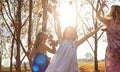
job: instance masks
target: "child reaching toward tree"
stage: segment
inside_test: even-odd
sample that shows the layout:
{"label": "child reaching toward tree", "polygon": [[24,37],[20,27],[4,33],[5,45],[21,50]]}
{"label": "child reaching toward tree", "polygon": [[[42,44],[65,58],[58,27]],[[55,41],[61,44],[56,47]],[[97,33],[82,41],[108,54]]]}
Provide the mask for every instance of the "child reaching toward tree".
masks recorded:
{"label": "child reaching toward tree", "polygon": [[30,53],[30,58],[33,58],[32,67],[32,72],[45,72],[46,69],[49,63],[49,62],[46,52],[47,51],[54,54],[56,51],[55,46],[51,46],[54,47],[52,49],[45,45],[46,43],[47,38],[48,40],[48,35],[42,32],[38,33],[38,35],[36,37],[35,44],[34,42],[34,47],[32,51],[32,53]]}
{"label": "child reaching toward tree", "polygon": [[79,40],[76,39],[78,38],[77,33],[75,28],[71,26],[66,27],[66,28],[63,33],[63,35],[62,37],[61,28],[59,24],[57,24],[56,32],[58,37],[58,42],[60,45],[58,49],[54,55],[54,57],[52,59],[45,72],[79,72],[79,70],[77,60],[77,56],[76,51],[78,46],[88,39],[90,37],[96,33],[97,33],[97,31],[103,26],[101,26],[94,31],[88,34],[81,39]]}

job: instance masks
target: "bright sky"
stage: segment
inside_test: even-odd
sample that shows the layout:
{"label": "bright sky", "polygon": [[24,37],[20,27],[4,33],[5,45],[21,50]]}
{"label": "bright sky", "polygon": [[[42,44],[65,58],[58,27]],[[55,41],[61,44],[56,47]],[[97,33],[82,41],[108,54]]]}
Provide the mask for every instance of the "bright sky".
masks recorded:
{"label": "bright sky", "polygon": [[62,28],[63,30],[66,26],[73,25],[75,22],[76,18],[76,14],[74,8],[70,5],[66,3],[62,3],[62,5],[61,5],[59,10],[60,16],[60,20]]}

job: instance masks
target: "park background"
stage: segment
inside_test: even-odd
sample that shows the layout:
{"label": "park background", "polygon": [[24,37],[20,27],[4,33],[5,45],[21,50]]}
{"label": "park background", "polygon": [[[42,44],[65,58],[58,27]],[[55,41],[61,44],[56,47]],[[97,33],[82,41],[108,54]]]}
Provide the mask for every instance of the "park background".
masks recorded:
{"label": "park background", "polygon": [[[25,62],[30,71],[31,62],[32,61],[28,59],[29,52],[27,52],[31,49],[35,39],[36,34],[40,31],[43,31],[49,34],[53,34],[53,39],[57,40],[56,34],[55,33],[55,29],[54,29],[57,23],[60,23],[62,30],[63,31],[65,27],[70,25],[75,27],[78,33],[78,35],[79,39],[83,37],[90,32],[94,30],[100,25],[103,25],[96,18],[96,13],[101,5],[101,4],[103,0],[0,0],[0,49],[0,71],[5,71],[7,67],[7,71],[13,71],[22,72],[22,71],[25,67],[24,68]],[[80,70],[84,72],[89,72],[96,71],[101,70],[99,71],[104,72],[104,64],[105,52],[107,45],[106,34],[104,30],[101,29],[99,32],[78,47],[77,52],[78,61]],[[103,16],[107,14],[109,9],[110,9],[111,5],[117,4],[118,5],[120,4],[120,0],[106,0],[107,5],[103,10],[102,14]],[[49,53],[48,52],[48,56],[53,57],[53,55]],[[17,69],[15,71],[14,65],[16,65]],[[106,27],[104,25],[103,29]]]}

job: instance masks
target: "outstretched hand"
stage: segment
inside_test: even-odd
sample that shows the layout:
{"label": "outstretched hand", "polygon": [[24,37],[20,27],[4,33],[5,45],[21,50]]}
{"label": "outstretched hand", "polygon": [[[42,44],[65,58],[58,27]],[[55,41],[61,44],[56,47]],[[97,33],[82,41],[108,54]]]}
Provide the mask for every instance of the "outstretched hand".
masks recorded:
{"label": "outstretched hand", "polygon": [[101,7],[105,7],[105,5],[108,9],[108,6],[106,5],[106,1],[101,0],[103,1],[102,2]]}

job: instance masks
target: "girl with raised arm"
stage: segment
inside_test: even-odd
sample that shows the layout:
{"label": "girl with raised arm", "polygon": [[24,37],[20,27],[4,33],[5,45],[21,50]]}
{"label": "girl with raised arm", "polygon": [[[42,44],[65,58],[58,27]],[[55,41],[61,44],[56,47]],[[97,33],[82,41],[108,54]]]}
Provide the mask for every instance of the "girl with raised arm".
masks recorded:
{"label": "girl with raised arm", "polygon": [[54,56],[51,61],[49,65],[48,66],[48,67],[45,72],[79,72],[79,70],[77,60],[77,56],[76,51],[78,46],[84,42],[90,37],[96,33],[100,28],[100,27],[98,28],[94,31],[88,34],[81,39],[79,40],[77,40],[78,36],[75,28],[71,26],[66,27],[66,28],[63,33],[63,34],[62,36],[61,29],[61,28],[59,24],[57,24],[56,32],[58,37],[58,41],[60,45],[58,49],[54,55]]}
{"label": "girl with raised arm", "polygon": [[103,1],[99,10],[97,13],[97,18],[102,22],[103,22],[104,25],[105,23],[107,30],[106,28],[107,37],[108,47],[107,45],[105,60],[105,72],[120,72],[120,6],[118,5],[112,5],[109,13],[107,16],[108,17],[103,17],[99,14],[101,14],[101,12],[105,6],[106,6],[105,1]]}

